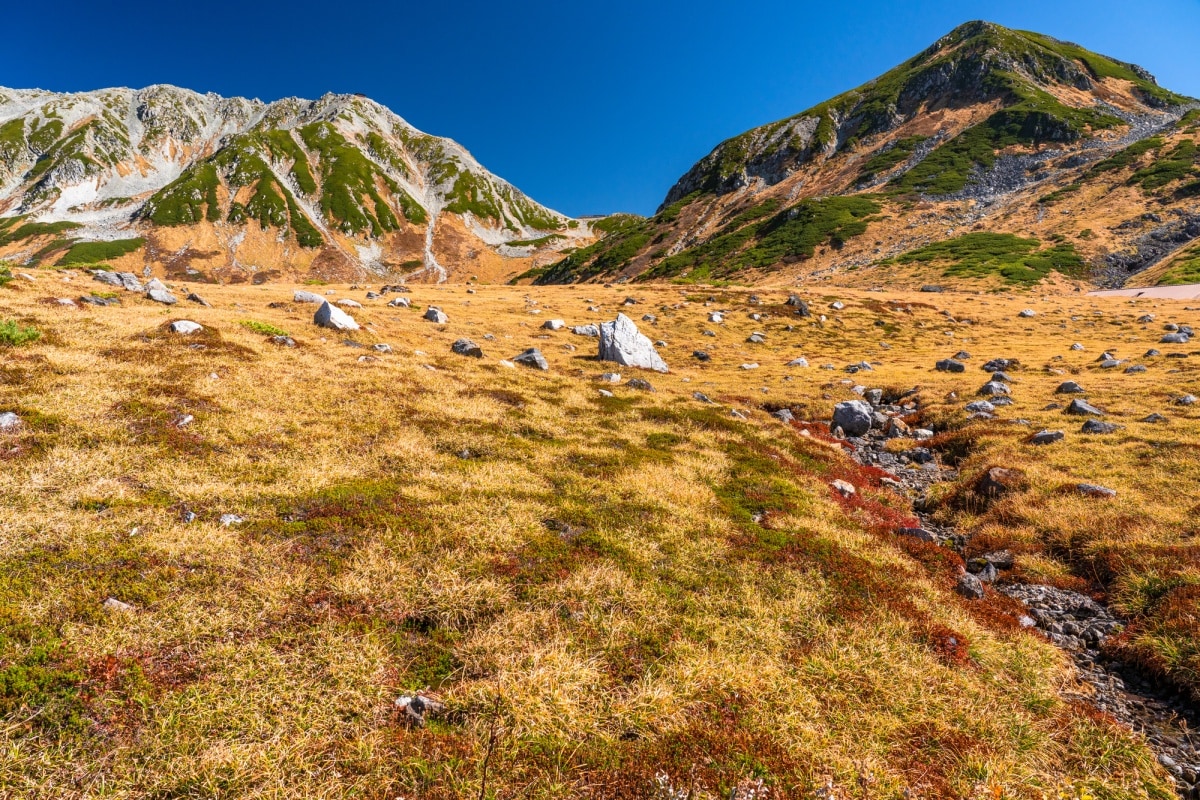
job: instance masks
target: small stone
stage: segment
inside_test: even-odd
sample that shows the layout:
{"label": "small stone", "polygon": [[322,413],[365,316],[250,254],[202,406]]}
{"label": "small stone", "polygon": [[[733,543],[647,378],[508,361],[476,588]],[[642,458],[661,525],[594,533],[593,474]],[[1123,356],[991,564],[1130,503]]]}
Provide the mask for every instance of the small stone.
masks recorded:
{"label": "small stone", "polygon": [[1190,406],[1200,402],[1196,396],[1191,394],[1187,394],[1175,400],[1174,403],[1181,406]]}
{"label": "small stone", "polygon": [[1080,399],[1074,399],[1063,412],[1067,414],[1081,416],[1103,416],[1105,412]]}
{"label": "small stone", "polygon": [[129,604],[112,597],[108,597],[102,604],[105,609],[118,612],[128,612],[133,610],[133,606]]}
{"label": "small stone", "polygon": [[448,317],[442,310],[434,306],[429,306],[423,316],[425,320],[439,324],[443,324],[448,323]]}
{"label": "small stone", "polygon": [[1031,309],[1024,309],[1017,315],[1021,318],[1032,318],[1036,316],[1036,312]]}
{"label": "small stone", "polygon": [[1189,343],[1189,337],[1186,333],[1178,332],[1176,333],[1170,333],[1166,334],[1160,339],[1160,343],[1167,344],[1185,344]]}
{"label": "small stone", "polygon": [[694,358],[702,362],[707,362],[711,360],[711,356],[707,352],[699,350],[695,350],[692,354]]}
{"label": "small stone", "polygon": [[10,432],[16,430],[21,424],[21,419],[15,412],[4,412],[0,414],[0,432]]}
{"label": "small stone", "polygon": [[1168,422],[1167,417],[1157,413],[1152,413],[1141,420],[1141,422],[1155,424]]}
{"label": "small stone", "polygon": [[405,297],[398,297],[393,299],[387,304],[389,307],[400,308],[411,308],[411,302],[409,298]]}
{"label": "small stone", "polygon": [[1102,486],[1085,483],[1078,484],[1078,489],[1083,495],[1087,496],[1105,498],[1113,498],[1117,496],[1117,491]]}
{"label": "small stone", "polygon": [[541,328],[552,331],[558,331],[564,329],[566,326],[564,321],[560,319],[551,319],[546,321],[542,324]]}
{"label": "small stone", "polygon": [[956,373],[964,373],[966,368],[961,362],[954,359],[944,359],[937,362],[935,366],[938,371]]}
{"label": "small stone", "polygon": [[356,301],[348,298],[344,298],[336,301],[337,305],[348,308],[354,308],[361,309],[363,306]]}
{"label": "small stone", "polygon": [[516,364],[543,371],[548,371],[549,367],[548,363],[538,348],[529,348],[513,358],[512,361]]}
{"label": "small stone", "polygon": [[1043,430],[1033,435],[1030,439],[1030,443],[1038,445],[1045,445],[1055,443],[1061,441],[1065,438],[1065,434],[1061,431]]}
{"label": "small stone", "polygon": [[187,320],[179,320],[170,323],[170,330],[174,333],[184,335],[195,333],[203,330],[202,326],[195,322]]}
{"label": "small stone", "polygon": [[654,392],[655,390],[649,382],[643,379],[637,378],[631,378],[626,384],[627,387],[643,391]]}
{"label": "small stone", "polygon": [[956,591],[961,595],[969,599],[981,599],[985,596],[985,592],[982,581],[975,575],[968,573],[963,573],[958,579],[956,587]]}
{"label": "small stone", "polygon": [[235,525],[240,524],[244,522],[244,518],[236,514],[228,513],[220,516],[220,524],[225,527],[229,527]]}
{"label": "small stone", "polygon": [[784,408],[771,412],[771,415],[782,422],[787,423],[791,423],[795,419],[793,414],[790,409]]}
{"label": "small stone", "polygon": [[759,368],[759,365],[756,363],[744,363],[740,365],[740,369],[745,370],[754,370]]}
{"label": "small stone", "polygon": [[856,495],[856,489],[854,485],[846,481],[839,479],[835,479],[830,484],[832,488],[844,497],[850,497]]}
{"label": "small stone", "polygon": [[1061,383],[1055,391],[1055,394],[1085,393],[1085,391],[1081,385],[1074,381],[1068,381]]}
{"label": "small stone", "polygon": [[311,292],[300,290],[295,290],[293,297],[293,302],[298,303],[322,304],[326,301],[322,296]]}
{"label": "small stone", "polygon": [[384,343],[380,343],[372,346],[372,350],[379,353],[385,354],[389,354],[393,353],[393,348],[388,344]]}
{"label": "small stone", "polygon": [[170,293],[163,289],[151,289],[146,293],[146,297],[153,301],[167,305],[174,305],[178,300]]}
{"label": "small stone", "polygon": [[1081,428],[1081,432],[1086,434],[1101,435],[1111,434],[1116,432],[1121,427],[1115,424],[1095,419],[1088,419]]}
{"label": "small stone", "polygon": [[799,357],[788,362],[786,366],[792,367],[803,368],[808,368],[809,364],[808,360],[804,357]]}
{"label": "small stone", "polygon": [[464,356],[476,358],[483,358],[484,354],[480,346],[468,338],[461,338],[452,343],[452,352]]}
{"label": "small stone", "polygon": [[852,400],[839,403],[835,406],[830,426],[831,431],[836,428],[841,428],[845,435],[855,437],[862,436],[870,431],[874,421],[871,407],[865,401]]}
{"label": "small stone", "polygon": [[291,348],[295,348],[297,344],[294,339],[289,336],[282,335],[271,336],[270,341],[274,344],[280,346]]}
{"label": "small stone", "polygon": [[622,377],[619,373],[608,372],[600,374],[599,381],[612,384],[619,384],[622,378]]}

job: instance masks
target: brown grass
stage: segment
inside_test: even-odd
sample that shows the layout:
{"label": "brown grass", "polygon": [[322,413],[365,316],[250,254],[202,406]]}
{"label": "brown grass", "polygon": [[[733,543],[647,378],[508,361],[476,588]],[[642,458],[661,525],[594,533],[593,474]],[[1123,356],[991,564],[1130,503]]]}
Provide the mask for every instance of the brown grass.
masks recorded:
{"label": "brown grass", "polygon": [[[1044,427],[1069,424],[1071,446],[1033,449],[1022,426],[971,426],[936,442],[958,456],[964,481],[992,463],[1022,468],[1030,488],[977,510],[941,503],[959,487],[939,487],[938,513],[990,543],[1013,545],[1022,574],[1040,579],[1082,578],[1145,610],[1128,646],[1156,654],[1191,634],[1186,609],[1194,551],[1178,534],[1197,503],[1195,445],[1200,439],[1197,413],[1172,406],[1169,430],[1133,421],[1195,385],[1190,362],[1157,362],[1146,376],[1099,373],[1089,363],[1104,346],[1141,352],[1153,334],[1131,323],[1147,307],[1059,297],[1033,322],[1014,318],[1031,297],[938,297],[966,326],[916,303],[890,333],[874,326],[873,296],[846,292],[847,309],[821,327],[779,315],[753,323],[736,290],[724,293],[731,312],[715,340],[702,335],[705,309],[669,287],[639,287],[673,373],[647,376],[658,391],[599,396],[593,340],[538,330],[541,320],[560,315],[571,325],[613,317],[626,290],[589,287],[537,290],[542,315],[530,315],[520,288],[416,287],[415,303],[440,305],[452,318],[444,329],[377,301],[358,311],[361,343],[388,342],[396,352],[366,364],[341,335],[308,326],[309,307],[271,307],[291,286],[204,286],[211,308],[163,308],[126,295],[123,306],[66,313],[37,304],[39,292],[13,283],[0,293],[2,315],[28,319],[54,336],[0,355],[0,410],[16,409],[30,424],[0,444],[15,451],[0,476],[0,672],[4,679],[0,794],[15,797],[473,797],[652,797],[664,782],[697,798],[725,798],[737,783],[762,779],[776,797],[802,797],[828,783],[853,796],[1091,793],[1098,797],[1164,797],[1169,784],[1139,740],[1059,699],[1071,671],[1056,649],[1013,624],[1018,609],[996,595],[974,605],[952,593],[957,556],[892,533],[913,520],[907,503],[844,455],[817,424],[857,381],[883,388],[921,385],[927,419],[962,425],[961,405],[987,377],[976,366],[991,355],[1020,357],[1015,406],[1004,413]],[[1041,410],[1058,380],[1044,366],[1079,366],[1093,397],[1127,428],[1111,438],[1075,435],[1079,421]],[[430,688],[448,708],[423,729],[404,725],[391,703],[401,694]],[[238,324],[247,316],[291,330],[306,346],[281,349]],[[1114,486],[1121,496],[1103,504],[1059,489],[1081,479]],[[964,346],[976,355],[966,376],[935,373],[931,364]],[[531,345],[551,361],[548,374],[498,365]],[[692,399],[693,392],[740,400],[747,422]],[[786,427],[761,409],[772,404],[804,410],[809,423]],[[207,327],[196,337],[170,337],[163,325],[184,315]],[[457,359],[448,348],[461,335],[481,343],[486,359]],[[880,362],[873,373],[820,372],[865,358]],[[1142,579],[1175,560],[1164,594]],[[851,502],[829,488],[835,478],[859,487]],[[1161,304],[1159,315],[1196,324],[1195,316]],[[102,608],[108,596],[133,605],[127,613]],[[749,331],[766,328],[767,345],[745,344]],[[714,354],[707,366],[686,357],[701,346]],[[812,370],[784,368],[795,355],[808,356]],[[247,522],[223,527],[226,512]]]}

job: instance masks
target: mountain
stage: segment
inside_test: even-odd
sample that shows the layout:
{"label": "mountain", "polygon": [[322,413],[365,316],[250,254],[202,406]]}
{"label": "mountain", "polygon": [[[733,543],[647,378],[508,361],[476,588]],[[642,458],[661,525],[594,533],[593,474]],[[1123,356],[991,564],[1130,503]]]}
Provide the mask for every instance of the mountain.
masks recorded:
{"label": "mountain", "polygon": [[1112,284],[1169,262],[1200,233],[1200,164],[1195,143],[1200,103],[1162,88],[1146,70],[1040,34],[1011,30],[984,21],[960,26],[916,56],[873,81],[794,116],[752,130],[721,143],[677,181],[654,217],[614,216],[595,224],[604,239],[523,276],[541,283],[607,280],[786,282],[820,280],[866,285],[915,285],[945,277],[981,286],[1032,283],[1045,279],[1093,279]]}
{"label": "mountain", "polygon": [[197,280],[260,281],[282,276],[345,279],[367,273],[439,280],[477,275],[506,277],[567,246],[589,241],[590,227],[544,207],[486,170],[457,142],[424,134],[384,107],[360,95],[327,95],[315,101],[291,98],[272,102],[205,95],[170,86],[153,86],[142,90],[112,89],[76,94],[0,89],[0,258],[22,263],[65,264],[103,262]]}

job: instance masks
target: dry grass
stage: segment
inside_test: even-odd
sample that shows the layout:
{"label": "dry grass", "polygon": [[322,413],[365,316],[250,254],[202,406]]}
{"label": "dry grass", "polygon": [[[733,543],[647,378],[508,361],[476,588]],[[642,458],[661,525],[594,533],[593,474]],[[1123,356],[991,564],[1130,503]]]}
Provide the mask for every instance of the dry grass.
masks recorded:
{"label": "dry grass", "polygon": [[[1001,425],[962,443],[963,475],[998,461],[1026,469],[1033,489],[973,515],[946,508],[966,528],[1021,547],[1024,574],[1093,582],[1130,605],[1150,568],[1191,576],[1195,556],[1181,557],[1196,504],[1198,412],[1175,407],[1161,429],[1132,421],[1197,386],[1191,361],[1155,360],[1146,375],[1099,374],[1089,364],[1105,346],[1133,356],[1158,338],[1131,321],[1150,307],[1078,297],[899,296],[841,292],[848,309],[819,326],[770,305],[765,322],[749,321],[742,292],[722,292],[729,321],[716,327],[675,288],[637,287],[633,318],[652,310],[672,374],[648,376],[657,393],[618,387],[614,398],[599,397],[593,339],[537,330],[547,317],[578,324],[612,317],[629,289],[535,289],[543,314],[531,315],[521,288],[414,287],[414,306],[440,305],[451,319],[444,327],[371,301],[354,341],[391,344],[396,353],[378,356],[310,325],[312,306],[267,307],[290,296],[290,286],[203,287],[212,308],[164,308],[126,294],[121,307],[72,311],[39,304],[59,279],[39,272],[39,284],[0,288],[0,313],[47,332],[39,343],[0,352],[0,410],[18,409],[28,424],[0,440],[0,709],[3,713],[0,795],[16,797],[613,797],[653,797],[663,784],[715,799],[744,779],[762,778],[777,797],[802,797],[828,782],[855,796],[1054,796],[1086,790],[1098,798],[1170,797],[1167,779],[1135,736],[1058,698],[1071,675],[1057,650],[1013,625],[1012,607],[997,597],[972,605],[951,592],[958,558],[891,535],[909,515],[903,501],[821,439],[773,421],[763,407],[788,406],[814,421],[851,394],[843,373],[817,370],[820,363],[883,362],[857,380],[882,387],[921,385],[929,416],[949,420],[985,377],[976,367],[989,356],[1019,356],[1015,405],[1004,416],[1070,429],[1070,444],[1036,450],[1022,443],[1027,429]],[[1040,410],[1059,381],[1044,366],[1068,368],[1127,429],[1107,439],[1073,434],[1081,421]],[[1167,614],[1152,605],[1128,645],[1152,653],[1187,621],[1172,593]],[[407,728],[391,704],[400,693],[429,687],[448,708],[424,729]],[[500,366],[497,361],[538,345],[552,364],[549,374]],[[1117,501],[1080,500],[1059,487],[1084,479],[1118,488]],[[976,355],[965,377],[932,372],[932,362],[964,347]],[[300,346],[284,349],[239,324],[248,317],[290,331]],[[484,345],[485,360],[454,357],[449,343],[465,335]],[[165,334],[164,323],[185,317],[207,327],[192,338]],[[845,503],[828,485],[836,477],[856,483],[860,497]],[[1159,320],[1198,321],[1163,302]],[[107,596],[133,605],[127,613],[103,608]],[[783,367],[798,354],[813,362],[809,371]],[[751,330],[765,330],[767,345],[745,344]],[[1042,314],[1032,321],[1014,317],[1028,303]],[[707,366],[688,357],[698,347],[713,353]],[[978,322],[954,323],[927,303]],[[244,516],[242,525],[220,525],[224,513]],[[699,390],[726,407],[692,400]]]}

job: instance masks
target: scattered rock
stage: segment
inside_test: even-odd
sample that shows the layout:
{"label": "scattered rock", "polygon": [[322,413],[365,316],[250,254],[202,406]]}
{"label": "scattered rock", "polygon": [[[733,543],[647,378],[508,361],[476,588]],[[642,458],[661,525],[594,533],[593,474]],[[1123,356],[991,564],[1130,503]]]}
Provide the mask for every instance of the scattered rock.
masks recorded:
{"label": "scattered rock", "polygon": [[635,323],[623,314],[618,314],[616,321],[602,323],[600,327],[599,348],[599,359],[603,361],[611,361],[622,365],[652,370],[664,373],[668,371],[667,365],[659,355],[650,340],[639,331]]}
{"label": "scattered rock", "polygon": [[134,607],[129,604],[112,597],[110,597],[103,601],[102,606],[108,610],[118,612],[128,612],[132,611]]}
{"label": "scattered rock", "polygon": [[600,330],[598,325],[594,324],[587,324],[580,326],[576,326],[571,329],[572,334],[595,338],[600,336]]}
{"label": "scattered rock", "polygon": [[387,304],[389,307],[400,308],[411,308],[411,302],[409,298],[405,297],[398,297],[393,299]]}
{"label": "scattered rock", "polygon": [[298,303],[302,303],[321,304],[327,301],[322,296],[308,291],[300,290],[295,290],[293,297],[293,302]]}
{"label": "scattered rock", "polygon": [[1033,435],[1030,439],[1030,443],[1038,445],[1045,445],[1059,442],[1065,438],[1064,432],[1060,431],[1043,430]]}
{"label": "scattered rock", "polygon": [[538,348],[529,348],[513,358],[512,361],[516,364],[544,371],[549,369],[548,363]]}
{"label": "scattered rock", "polygon": [[173,305],[177,303],[177,299],[169,292],[164,289],[153,288],[146,292],[146,297],[152,301],[167,305]]}
{"label": "scattered rock", "polygon": [[429,306],[423,316],[423,319],[434,323],[443,324],[448,323],[448,317],[441,309],[434,306]]}
{"label": "scattered rock", "polygon": [[319,326],[336,330],[359,330],[360,326],[351,316],[327,301],[323,301],[314,315],[314,323]]}
{"label": "scattered rock", "polygon": [[1032,318],[1037,315],[1035,311],[1031,309],[1024,309],[1017,315],[1021,318]]}
{"label": "scattered rock", "polygon": [[452,343],[452,352],[464,356],[476,358],[483,358],[484,354],[480,346],[468,338],[461,338]]}
{"label": "scattered rock", "polygon": [[964,572],[958,579],[956,586],[956,591],[961,595],[969,599],[982,599],[985,595],[983,584],[979,577],[970,573]]}
{"label": "scattered rock", "polygon": [[1104,416],[1104,412],[1098,408],[1080,399],[1074,399],[1063,412],[1067,414],[1081,416]]}
{"label": "scattered rock", "polygon": [[1185,344],[1189,343],[1189,337],[1186,333],[1178,332],[1176,333],[1170,333],[1166,334],[1160,339],[1160,343],[1169,344]]}
{"label": "scattered rock", "polygon": [[174,333],[184,335],[195,333],[203,330],[202,326],[195,322],[187,320],[179,320],[170,323],[170,330]]}
{"label": "scattered rock", "polygon": [[4,412],[0,414],[0,432],[10,432],[15,430],[21,426],[21,418],[15,412]]}
{"label": "scattered rock", "polygon": [[1118,495],[1116,491],[1102,486],[1085,483],[1081,483],[1077,487],[1081,494],[1092,497],[1109,498],[1114,498]]}
{"label": "scattered rock", "polygon": [[870,431],[873,423],[872,409],[866,402],[857,400],[839,402],[834,408],[830,429],[841,428],[845,435],[855,437],[863,436]]}
{"label": "scattered rock", "polygon": [[361,304],[354,300],[349,298],[344,298],[337,301],[336,304],[342,307],[360,309],[364,307]]}
{"label": "scattered rock", "polygon": [[1085,393],[1085,391],[1081,385],[1074,381],[1067,381],[1062,383],[1061,383],[1055,391],[1055,394],[1072,394]]}
{"label": "scattered rock", "polygon": [[964,373],[966,368],[964,364],[957,360],[953,359],[944,359],[937,362],[935,366],[938,371],[956,373]]}
{"label": "scattered rock", "polygon": [[423,727],[426,723],[427,717],[435,716],[445,711],[444,704],[429,696],[420,694],[402,696],[395,701],[395,706],[402,712],[404,720],[409,724],[416,727]]}
{"label": "scattered rock", "polygon": [[655,390],[649,382],[643,379],[637,378],[631,378],[626,384],[627,387],[643,391],[654,392]]}
{"label": "scattered rock", "polygon": [[854,485],[846,481],[839,479],[835,479],[830,484],[832,488],[844,497],[850,497],[856,495],[856,489]]}
{"label": "scattered rock", "polygon": [[1103,435],[1114,433],[1121,427],[1115,424],[1095,419],[1089,419],[1082,424],[1081,432],[1086,434]]}
{"label": "scattered rock", "polygon": [[564,321],[560,319],[551,319],[544,322],[540,328],[553,331],[558,331],[564,329],[566,326]]}

